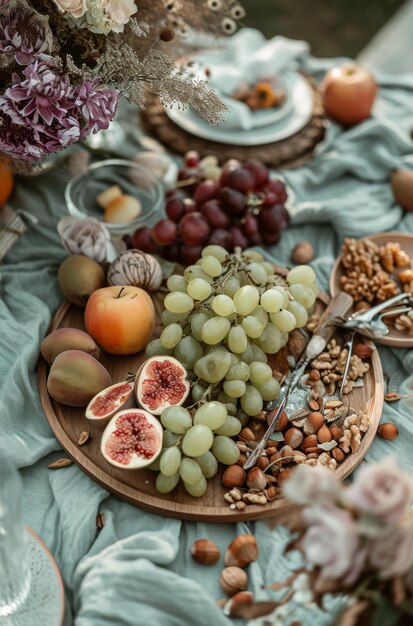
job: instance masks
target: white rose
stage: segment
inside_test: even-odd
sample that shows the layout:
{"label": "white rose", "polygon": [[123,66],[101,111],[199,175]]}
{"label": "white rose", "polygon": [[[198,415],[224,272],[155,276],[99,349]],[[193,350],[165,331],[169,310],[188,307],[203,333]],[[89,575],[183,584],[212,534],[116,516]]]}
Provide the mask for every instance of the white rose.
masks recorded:
{"label": "white rose", "polygon": [[68,216],[60,219],[57,229],[64,247],[70,254],[80,254],[88,257],[94,260],[98,263],[111,262],[117,257],[118,253],[113,244],[108,229],[94,218],[88,218],[78,219]]}
{"label": "white rose", "polygon": [[86,0],[54,0],[55,3],[64,14],[66,12],[71,14],[71,16],[78,18],[84,16],[86,9]]}
{"label": "white rose", "polygon": [[319,466],[311,467],[303,465],[299,465],[294,471],[291,477],[283,485],[283,493],[287,499],[300,504],[311,504],[316,502],[329,501],[331,502],[337,499],[341,493],[340,484],[334,472],[324,467]]}
{"label": "white rose", "polygon": [[407,573],[409,569],[413,567],[413,526],[389,527],[373,541],[371,542],[369,552],[369,559],[372,566],[378,571],[380,578],[385,579],[403,575]]}

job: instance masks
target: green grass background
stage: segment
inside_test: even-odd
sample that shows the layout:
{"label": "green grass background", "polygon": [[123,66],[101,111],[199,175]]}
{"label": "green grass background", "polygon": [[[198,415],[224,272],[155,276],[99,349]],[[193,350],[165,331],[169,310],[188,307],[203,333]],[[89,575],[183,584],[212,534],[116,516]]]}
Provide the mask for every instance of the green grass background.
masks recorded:
{"label": "green grass background", "polygon": [[278,34],[297,39],[303,39],[310,43],[313,54],[320,57],[327,57],[343,55],[353,57],[370,41],[373,36],[388,20],[403,3],[403,0],[240,0],[248,13],[242,25],[259,28],[268,38]]}

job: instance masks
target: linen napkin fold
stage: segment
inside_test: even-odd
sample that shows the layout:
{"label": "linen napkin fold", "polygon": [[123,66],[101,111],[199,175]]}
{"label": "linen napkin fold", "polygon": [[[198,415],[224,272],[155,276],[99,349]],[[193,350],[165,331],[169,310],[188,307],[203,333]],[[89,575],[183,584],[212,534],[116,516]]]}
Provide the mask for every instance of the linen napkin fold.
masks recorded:
{"label": "linen napkin fold", "polygon": [[283,73],[296,68],[300,61],[309,52],[309,46],[305,41],[292,40],[278,35],[267,41],[263,34],[254,29],[244,28],[226,42],[225,50],[218,53],[205,53],[199,57],[201,65],[204,69],[208,66],[208,80],[210,87],[216,90],[228,108],[225,121],[220,125],[226,130],[251,130],[256,124],[257,114],[251,111],[245,103],[235,100],[232,95],[239,85],[244,82],[253,83],[262,78],[276,75],[281,77],[281,83]]}

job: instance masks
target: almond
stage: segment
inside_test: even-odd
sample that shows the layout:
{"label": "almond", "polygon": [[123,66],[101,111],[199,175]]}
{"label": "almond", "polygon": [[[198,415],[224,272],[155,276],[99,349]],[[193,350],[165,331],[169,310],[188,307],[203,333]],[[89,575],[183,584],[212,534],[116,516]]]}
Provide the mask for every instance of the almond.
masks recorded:
{"label": "almond", "polygon": [[244,427],[239,433],[238,437],[242,440],[245,441],[254,441],[257,439],[256,438],[254,434],[250,428]]}
{"label": "almond", "polygon": [[313,410],[311,411],[319,411],[320,407],[319,403],[314,399],[310,399],[308,402],[309,407]]}
{"label": "almond", "polygon": [[382,438],[388,440],[393,440],[397,437],[399,433],[398,429],[396,425],[392,423],[384,423],[379,426],[378,431],[378,435]]}
{"label": "almond", "polygon": [[332,440],[332,435],[328,426],[324,425],[318,430],[317,434],[317,438],[320,443],[323,443],[328,442]]}
{"label": "almond", "polygon": [[345,454],[343,450],[337,447],[335,447],[331,452],[332,456],[337,460],[335,461],[341,462],[345,458]]}
{"label": "almond", "polygon": [[337,441],[339,441],[340,438],[343,437],[343,430],[336,424],[332,424],[329,428],[333,439]]}

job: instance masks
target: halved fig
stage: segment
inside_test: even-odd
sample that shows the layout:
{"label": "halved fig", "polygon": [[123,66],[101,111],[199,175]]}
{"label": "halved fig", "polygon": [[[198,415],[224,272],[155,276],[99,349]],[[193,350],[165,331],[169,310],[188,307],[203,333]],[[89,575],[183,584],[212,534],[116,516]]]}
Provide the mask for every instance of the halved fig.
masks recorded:
{"label": "halved fig", "polygon": [[143,409],[127,409],[119,412],[111,419],[103,433],[101,441],[101,453],[108,462],[116,467],[126,469],[140,469],[152,463],[162,451],[163,429],[158,419]]}
{"label": "halved fig", "polygon": [[113,415],[122,409],[132,408],[134,400],[132,393],[134,384],[135,383],[124,381],[110,386],[104,389],[93,397],[86,409],[85,414],[86,418],[94,422],[98,425],[106,424]]}
{"label": "halved fig", "polygon": [[183,404],[189,394],[190,386],[188,375],[186,370],[178,360],[170,356],[158,356],[149,358],[142,366],[135,381],[135,396],[137,401],[140,406],[155,415],[160,415],[164,409],[170,406],[178,406]]}

